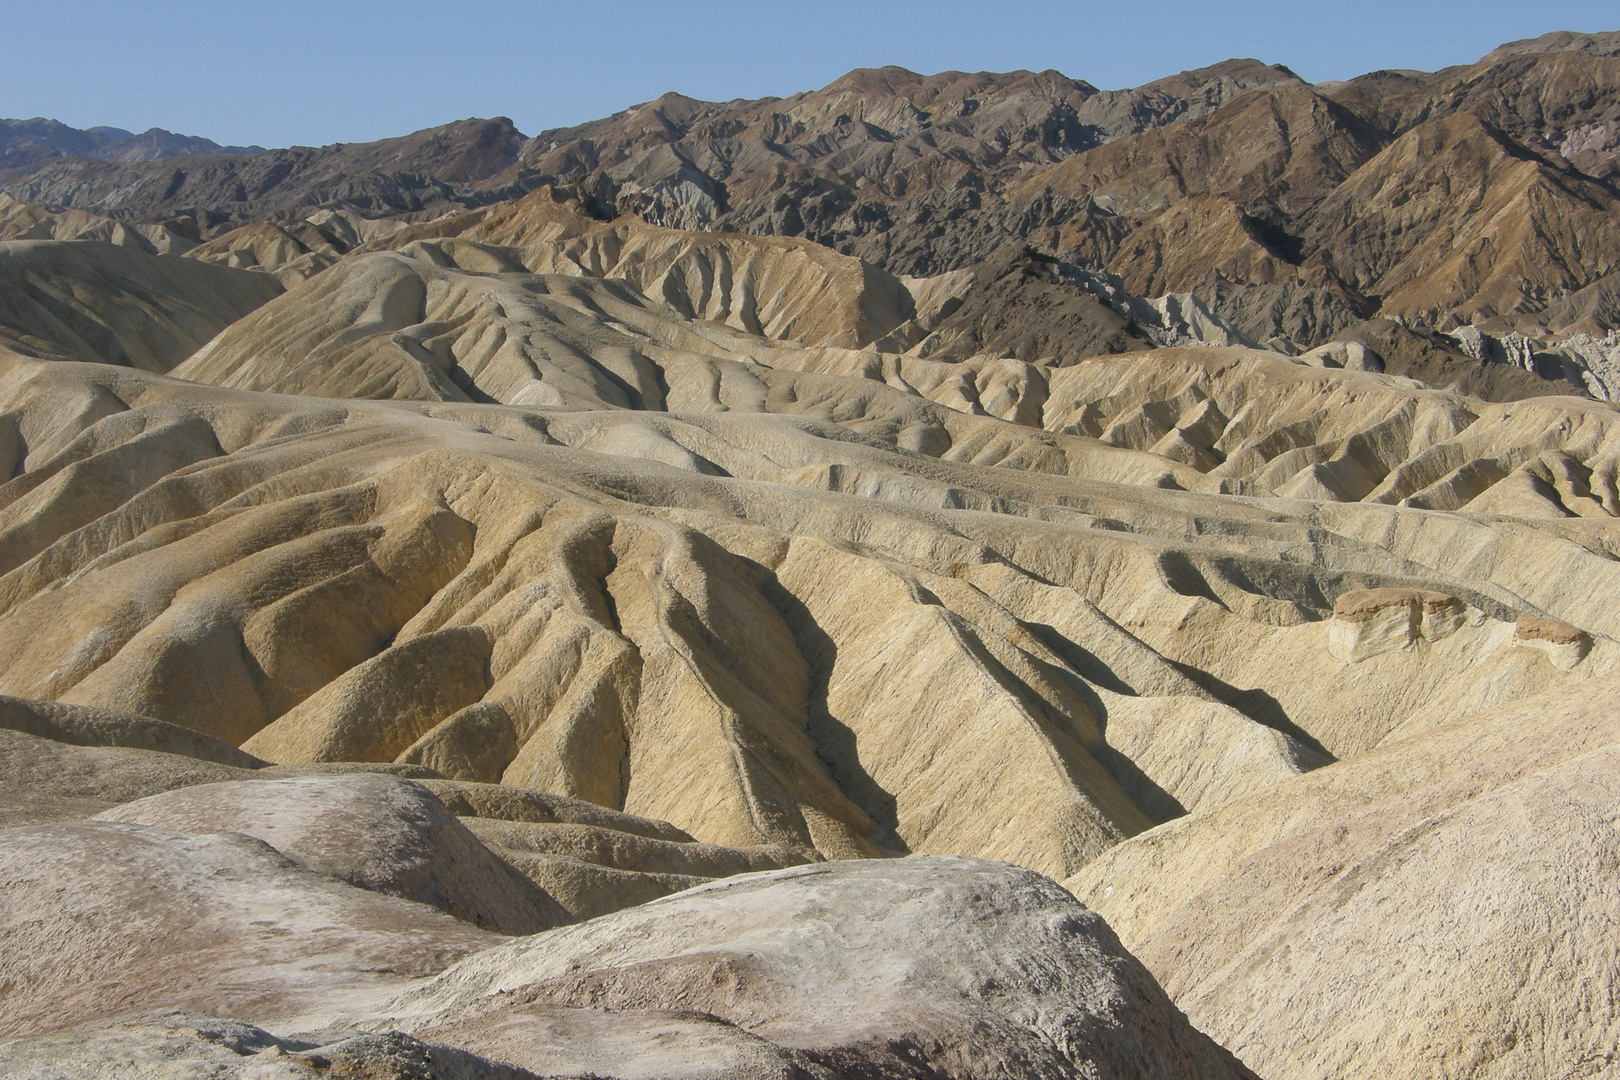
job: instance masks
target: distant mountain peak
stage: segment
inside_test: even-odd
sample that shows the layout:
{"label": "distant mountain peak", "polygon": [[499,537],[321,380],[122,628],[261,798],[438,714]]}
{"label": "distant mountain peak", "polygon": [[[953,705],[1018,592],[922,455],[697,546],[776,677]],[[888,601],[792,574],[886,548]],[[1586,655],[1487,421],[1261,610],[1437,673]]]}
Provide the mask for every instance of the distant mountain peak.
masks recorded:
{"label": "distant mountain peak", "polygon": [[1482,58],[1481,63],[1495,63],[1515,56],[1567,52],[1580,52],[1603,57],[1620,57],[1620,31],[1585,33],[1569,31],[1555,31],[1533,38],[1505,43]]}
{"label": "distant mountain peak", "polygon": [[133,162],[205,154],[255,154],[265,151],[261,146],[226,146],[198,136],[183,135],[154,126],[139,134],[117,127],[105,126],[77,129],[54,119],[37,117],[28,119],[0,119],[0,158],[22,155],[35,159],[58,157],[75,157],[112,162]]}

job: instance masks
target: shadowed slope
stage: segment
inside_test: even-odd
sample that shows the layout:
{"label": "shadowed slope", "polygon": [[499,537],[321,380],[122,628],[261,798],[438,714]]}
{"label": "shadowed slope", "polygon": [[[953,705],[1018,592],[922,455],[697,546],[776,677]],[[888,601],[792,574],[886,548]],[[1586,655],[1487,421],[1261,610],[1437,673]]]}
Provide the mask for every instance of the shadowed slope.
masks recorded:
{"label": "shadowed slope", "polygon": [[220,331],[283,291],[269,276],[209,266],[179,257],[147,254],[136,248],[105,243],[16,240],[0,243],[0,347],[23,356],[120,364],[158,372],[170,370]]}

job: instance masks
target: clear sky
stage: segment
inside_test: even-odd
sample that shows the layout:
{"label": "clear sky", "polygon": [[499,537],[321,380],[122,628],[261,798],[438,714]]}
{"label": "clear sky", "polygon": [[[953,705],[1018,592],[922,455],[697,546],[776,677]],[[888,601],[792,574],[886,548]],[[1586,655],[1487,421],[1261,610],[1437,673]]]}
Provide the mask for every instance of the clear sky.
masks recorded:
{"label": "clear sky", "polygon": [[1435,68],[1474,61],[1500,43],[1557,29],[1620,30],[1620,6],[1613,1],[1439,0],[1221,3],[1201,0],[1146,3],[835,0],[819,3],[663,2],[464,0],[460,2],[305,0],[10,0],[0,61],[0,117],[48,116],[76,126],[160,127],[230,143],[276,146],[370,140],[470,116],[509,115],[526,134],[596,118],[672,90],[708,100],[779,95],[822,86],[851,68],[897,64],[920,71],[1055,69],[1105,88],[1124,87],[1238,55],[1286,64],[1311,81],[1347,78],[1376,68]]}

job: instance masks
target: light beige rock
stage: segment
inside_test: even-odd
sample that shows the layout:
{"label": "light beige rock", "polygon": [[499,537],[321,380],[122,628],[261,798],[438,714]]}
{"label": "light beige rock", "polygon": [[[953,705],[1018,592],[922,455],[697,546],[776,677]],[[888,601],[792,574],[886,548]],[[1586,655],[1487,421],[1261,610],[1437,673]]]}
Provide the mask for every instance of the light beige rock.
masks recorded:
{"label": "light beige rock", "polygon": [[303,867],[341,879],[355,886],[428,905],[500,934],[531,934],[571,920],[546,894],[494,855],[427,790],[407,780],[374,773],[199,785],[145,798],[101,813],[98,820],[149,826],[194,835],[225,832],[255,836]]}
{"label": "light beige rock", "polygon": [[1384,370],[1382,359],[1363,343],[1355,341],[1335,341],[1304,352],[1297,357],[1297,361],[1311,366],[1329,368],[1340,368],[1352,370],[1380,372]]}
{"label": "light beige rock", "polygon": [[1545,697],[1450,723],[1146,833],[1114,849],[1066,883],[1108,920],[1197,1023],[1265,1074],[1327,1077],[1365,1068],[1389,1076],[1471,1075],[1484,1077],[1574,1075],[1609,1052],[1616,1021],[1606,988],[1616,969],[1610,925],[1615,871],[1603,852],[1612,846],[1615,756],[1620,737],[1612,682],[1579,693]]}
{"label": "light beige rock", "polygon": [[1452,596],[1424,590],[1384,588],[1369,590],[1354,590],[1341,594],[1335,601],[1328,643],[1329,654],[1346,663],[1354,663],[1372,656],[1406,649],[1418,641],[1435,641],[1455,633],[1466,617],[1466,606]]}
{"label": "light beige rock", "polygon": [[1571,670],[1584,659],[1591,646],[1590,637],[1578,628],[1554,619],[1532,616],[1521,616],[1514,627],[1514,645],[1544,651],[1554,666],[1563,670]]}
{"label": "light beige rock", "polygon": [[866,262],[801,239],[659,228],[629,216],[605,223],[590,220],[559,200],[554,190],[543,188],[523,198],[497,207],[402,230],[381,243],[469,269],[524,269],[537,274],[567,274],[622,280],[643,295],[663,301],[686,318],[725,325],[753,334],[816,345],[861,348],[915,320],[925,322],[971,280],[964,275],[915,285]]}
{"label": "light beige rock", "polygon": [[[1103,923],[1047,879],[1006,865],[959,859],[917,858],[836,863],[733,878],[472,957],[387,1007],[396,1022],[419,1036],[535,1069],[561,1050],[574,1070],[643,1076],[658,1010],[694,1010],[742,1029],[772,1048],[804,1054],[844,1072],[885,1075],[925,1069],[949,1078],[980,1075],[1011,1059],[1033,1075],[1166,1076],[1248,1076],[1247,1070],[1186,1025]],[[579,1024],[572,1045],[558,1045],[568,1028],[558,1006],[620,1009],[622,1035]],[[727,1075],[736,1060],[722,1047],[708,1068],[693,1068],[691,1029],[672,1038],[681,1075]]]}
{"label": "light beige rock", "polygon": [[0,830],[0,972],[10,989],[0,1005],[0,1036],[49,1032],[100,1018],[175,1008],[211,1011],[294,1030],[320,1028],[340,1009],[364,1007],[453,960],[503,939],[426,906],[360,889],[296,865],[261,841],[230,832],[191,836],[145,826],[90,822]]}

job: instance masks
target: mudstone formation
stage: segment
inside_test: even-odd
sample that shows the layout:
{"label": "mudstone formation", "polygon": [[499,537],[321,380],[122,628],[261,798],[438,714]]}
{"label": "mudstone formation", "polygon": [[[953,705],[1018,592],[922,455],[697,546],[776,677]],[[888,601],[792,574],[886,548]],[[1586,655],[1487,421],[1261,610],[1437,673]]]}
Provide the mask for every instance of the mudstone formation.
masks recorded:
{"label": "mudstone formation", "polygon": [[374,144],[274,150],[33,120],[0,123],[0,1075],[36,1078],[1402,1077],[1601,1077],[1620,1065],[1620,271],[1620,35],[1556,33],[1435,74],[1385,71],[1330,85],[1245,59],[1115,92],[1057,75],[863,71],[791,98],[708,103],[671,95],[581,127],[525,137],[504,119],[468,121]]}

